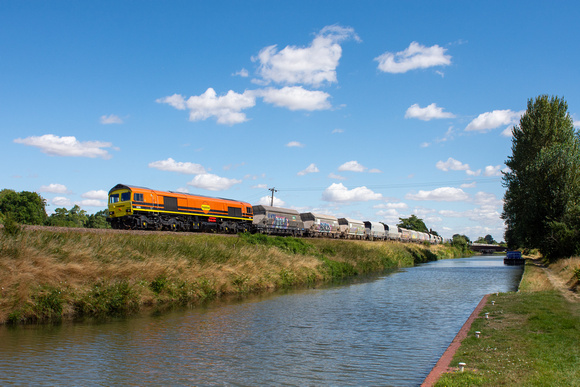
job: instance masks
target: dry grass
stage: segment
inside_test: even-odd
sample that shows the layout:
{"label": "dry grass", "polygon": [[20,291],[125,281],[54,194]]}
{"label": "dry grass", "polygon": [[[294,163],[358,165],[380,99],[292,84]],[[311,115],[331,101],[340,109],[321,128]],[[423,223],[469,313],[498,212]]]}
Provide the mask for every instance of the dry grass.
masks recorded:
{"label": "dry grass", "polygon": [[108,233],[88,233],[75,230],[25,230],[17,235],[0,234],[0,323],[44,320],[57,318],[71,318],[86,315],[105,315],[131,312],[146,306],[165,306],[193,303],[227,294],[242,294],[272,290],[284,287],[303,285],[400,266],[408,266],[437,258],[426,246],[395,243],[365,242],[321,239],[301,240],[290,238],[243,238],[204,234]]}

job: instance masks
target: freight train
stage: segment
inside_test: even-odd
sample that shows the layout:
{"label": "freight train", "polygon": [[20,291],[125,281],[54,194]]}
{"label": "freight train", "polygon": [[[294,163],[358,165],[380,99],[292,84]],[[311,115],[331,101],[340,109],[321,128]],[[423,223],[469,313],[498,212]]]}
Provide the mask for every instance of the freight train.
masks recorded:
{"label": "freight train", "polygon": [[142,187],[118,184],[108,192],[108,219],[113,229],[167,230],[230,233],[247,232],[300,237],[322,237],[367,240],[392,240],[410,242],[425,242],[436,244],[444,242],[440,236],[406,229],[380,222],[355,220],[310,212],[300,213],[296,210],[263,205],[251,205],[243,201],[168,191],[160,191]]}

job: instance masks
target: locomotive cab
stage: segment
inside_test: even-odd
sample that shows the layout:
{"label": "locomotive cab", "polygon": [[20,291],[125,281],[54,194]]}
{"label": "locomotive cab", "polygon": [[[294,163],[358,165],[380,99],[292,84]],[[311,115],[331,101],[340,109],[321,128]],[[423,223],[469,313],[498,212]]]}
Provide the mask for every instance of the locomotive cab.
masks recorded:
{"label": "locomotive cab", "polygon": [[108,205],[108,215],[107,219],[113,228],[122,228],[123,221],[123,217],[132,214],[132,191],[126,186],[116,186],[109,192]]}

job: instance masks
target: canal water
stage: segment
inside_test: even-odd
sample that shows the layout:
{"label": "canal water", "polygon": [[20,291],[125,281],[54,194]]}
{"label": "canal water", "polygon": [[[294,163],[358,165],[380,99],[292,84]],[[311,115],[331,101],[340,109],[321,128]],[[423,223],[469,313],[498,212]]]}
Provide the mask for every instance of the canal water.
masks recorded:
{"label": "canal water", "polygon": [[523,267],[503,265],[503,257],[480,257],[437,261],[338,286],[296,291],[281,295],[272,295],[236,303],[220,304],[154,316],[144,316],[97,324],[82,323],[53,326],[0,327],[0,385],[163,385],[222,386],[291,385],[302,386],[346,385],[419,386],[485,294],[517,290]]}

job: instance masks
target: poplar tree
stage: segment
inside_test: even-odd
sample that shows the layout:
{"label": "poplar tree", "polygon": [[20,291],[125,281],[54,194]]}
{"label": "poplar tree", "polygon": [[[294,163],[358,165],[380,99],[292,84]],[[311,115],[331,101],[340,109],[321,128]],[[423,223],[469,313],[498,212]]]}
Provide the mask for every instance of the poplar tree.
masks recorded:
{"label": "poplar tree", "polygon": [[566,241],[578,234],[577,222],[573,215],[579,212],[580,200],[580,138],[574,127],[572,118],[567,111],[568,107],[564,99],[542,95],[536,98],[528,100],[527,109],[521,118],[519,126],[513,127],[512,154],[505,163],[510,170],[503,176],[503,185],[507,188],[504,198],[504,207],[502,216],[507,226],[505,236],[508,247],[513,248],[519,247],[538,248],[546,258],[553,259],[578,253],[578,246],[569,243],[564,247]]}

